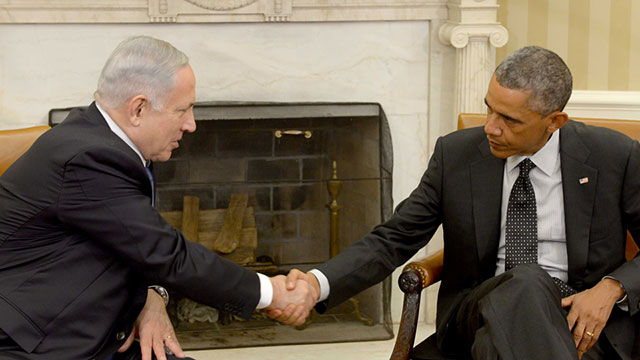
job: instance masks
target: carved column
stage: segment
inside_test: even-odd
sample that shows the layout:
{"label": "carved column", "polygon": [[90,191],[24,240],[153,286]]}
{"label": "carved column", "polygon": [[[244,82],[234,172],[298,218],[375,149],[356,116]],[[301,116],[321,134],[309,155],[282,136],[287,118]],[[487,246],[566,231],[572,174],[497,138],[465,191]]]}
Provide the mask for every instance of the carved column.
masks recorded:
{"label": "carved column", "polygon": [[504,46],[508,39],[507,30],[497,22],[497,7],[496,0],[449,0],[447,5],[449,9],[449,19],[439,30],[439,37],[442,42],[456,48],[455,96],[456,96],[454,108],[456,113],[465,112],[485,113],[485,108],[483,100],[492,74],[495,67],[495,48]]}

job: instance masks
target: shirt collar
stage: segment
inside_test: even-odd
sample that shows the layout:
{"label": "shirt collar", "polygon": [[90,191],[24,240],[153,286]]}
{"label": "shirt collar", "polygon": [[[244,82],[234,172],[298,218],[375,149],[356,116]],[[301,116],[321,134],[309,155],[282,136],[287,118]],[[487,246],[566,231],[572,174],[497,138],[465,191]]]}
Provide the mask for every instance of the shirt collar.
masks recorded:
{"label": "shirt collar", "polygon": [[100,105],[96,100],[96,106],[99,111],[107,123],[112,132],[125,142],[126,144],[130,146],[139,157],[141,159],[143,166],[147,166],[148,162],[144,158],[138,148],[133,142],[126,134],[108,114]]}
{"label": "shirt collar", "polygon": [[538,168],[547,175],[551,176],[557,164],[559,151],[559,131],[555,131],[544,146],[534,154],[529,156],[517,155],[513,155],[507,158],[506,163],[507,171],[513,170],[520,162],[526,158],[529,158],[536,166]]}

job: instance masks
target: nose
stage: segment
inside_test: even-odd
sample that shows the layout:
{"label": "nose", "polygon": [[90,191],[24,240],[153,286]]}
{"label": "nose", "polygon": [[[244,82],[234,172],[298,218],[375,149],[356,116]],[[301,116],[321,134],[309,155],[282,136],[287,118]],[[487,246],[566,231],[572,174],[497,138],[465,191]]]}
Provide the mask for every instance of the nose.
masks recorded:
{"label": "nose", "polygon": [[183,131],[191,133],[195,132],[196,128],[195,118],[194,117],[193,111],[191,108],[188,112],[187,116],[184,123],[183,122],[182,131]]}
{"label": "nose", "polygon": [[499,122],[499,118],[495,113],[491,113],[487,115],[487,119],[484,128],[484,130],[487,135],[496,136],[500,136],[502,132],[500,126]]}

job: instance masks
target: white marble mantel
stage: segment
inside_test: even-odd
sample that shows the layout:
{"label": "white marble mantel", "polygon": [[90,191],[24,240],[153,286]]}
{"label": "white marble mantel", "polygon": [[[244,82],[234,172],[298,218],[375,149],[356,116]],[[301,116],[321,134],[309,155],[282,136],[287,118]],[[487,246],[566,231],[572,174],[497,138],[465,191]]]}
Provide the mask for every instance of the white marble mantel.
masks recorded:
{"label": "white marble mantel", "polygon": [[292,22],[394,20],[437,19],[446,19],[448,13],[445,0],[213,0],[22,0],[18,1],[0,0],[0,22],[15,23],[136,23],[159,22],[194,23],[233,22],[294,21]]}
{"label": "white marble mantel", "polygon": [[[167,40],[188,54],[197,76],[197,100],[274,101],[351,101],[380,102],[389,118],[394,151],[393,196],[396,203],[405,198],[420,180],[437,137],[454,130],[458,111],[484,111],[482,101],[494,64],[495,47],[504,45],[508,33],[496,20],[497,0],[0,0],[0,129],[46,124],[48,109],[84,105],[91,101],[100,68],[114,45],[129,36],[146,34]],[[402,295],[396,284],[397,271],[392,282],[392,317],[396,321],[400,318]],[[435,312],[435,291],[429,290],[426,318],[433,321]],[[428,247],[437,248],[442,246],[438,236]]]}

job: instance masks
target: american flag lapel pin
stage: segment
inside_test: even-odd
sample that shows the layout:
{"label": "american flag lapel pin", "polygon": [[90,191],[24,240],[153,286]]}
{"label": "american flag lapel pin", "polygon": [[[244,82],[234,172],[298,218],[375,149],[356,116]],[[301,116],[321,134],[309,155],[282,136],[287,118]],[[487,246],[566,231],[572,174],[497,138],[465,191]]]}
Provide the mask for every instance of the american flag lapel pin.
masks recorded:
{"label": "american flag lapel pin", "polygon": [[579,184],[582,184],[580,185],[588,183],[589,181],[588,177],[583,177],[585,178],[580,178],[579,180]]}

